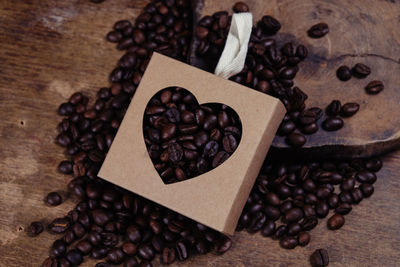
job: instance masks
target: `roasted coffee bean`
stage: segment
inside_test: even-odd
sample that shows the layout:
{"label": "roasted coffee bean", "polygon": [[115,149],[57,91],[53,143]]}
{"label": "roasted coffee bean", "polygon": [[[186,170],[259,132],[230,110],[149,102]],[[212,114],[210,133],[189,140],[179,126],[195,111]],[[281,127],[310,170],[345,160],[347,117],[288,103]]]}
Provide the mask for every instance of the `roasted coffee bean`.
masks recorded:
{"label": "roasted coffee bean", "polygon": [[329,28],[327,24],[325,23],[320,23],[313,25],[307,32],[310,37],[315,38],[320,38],[324,36],[328,33],[329,33]]}
{"label": "roasted coffee bean", "polygon": [[287,142],[291,145],[295,147],[299,147],[303,146],[306,142],[307,141],[304,135],[303,135],[299,133],[294,132],[294,133],[289,134],[287,138]]}
{"label": "roasted coffee bean", "polygon": [[365,163],[365,167],[370,171],[377,172],[382,168],[382,161],[378,158],[370,158],[372,159],[368,159]]}
{"label": "roasted coffee bean", "polygon": [[323,129],[327,131],[336,131],[342,128],[344,123],[342,119],[338,117],[330,117],[326,119],[322,124]]}
{"label": "roasted coffee bean", "polygon": [[61,218],[57,218],[52,221],[48,226],[48,229],[52,232],[57,234],[65,232],[71,226],[71,222],[69,218],[67,217],[63,217]]}
{"label": "roasted coffee bean", "polygon": [[233,7],[233,11],[236,13],[247,12],[249,12],[249,7],[243,2],[236,2]]}
{"label": "roasted coffee bean", "polygon": [[365,183],[372,184],[376,182],[377,178],[374,172],[371,172],[367,170],[360,170],[356,175],[356,179],[361,183]]}
{"label": "roasted coffee bean", "polygon": [[52,192],[48,194],[45,199],[46,204],[50,205],[51,206],[56,206],[61,204],[62,202],[62,197],[56,192]]}
{"label": "roasted coffee bean", "polygon": [[65,161],[63,161],[58,165],[58,169],[61,173],[66,174],[71,174],[73,170],[73,164],[69,161],[63,160]]}
{"label": "roasted coffee bean", "polygon": [[298,223],[293,223],[288,225],[288,235],[294,236],[295,235],[296,235],[302,230],[302,226]]}
{"label": "roasted coffee bean", "polygon": [[186,246],[183,242],[179,242],[176,244],[175,251],[176,249],[176,254],[179,260],[182,260],[180,261],[187,259],[189,256],[188,251]]}
{"label": "roasted coffee bean", "polygon": [[233,153],[236,149],[238,145],[236,138],[232,135],[227,135],[223,137],[222,141],[224,150],[229,153]]}
{"label": "roasted coffee bean", "polygon": [[229,237],[225,236],[224,236],[220,238],[217,243],[216,248],[217,253],[222,254],[226,252],[230,249],[232,245],[232,241]]}
{"label": "roasted coffee bean", "polygon": [[283,237],[287,232],[287,225],[280,225],[275,231],[273,235],[273,238],[276,239]]}
{"label": "roasted coffee bean", "polygon": [[66,255],[66,259],[73,265],[80,265],[83,261],[83,257],[80,251],[75,249],[68,251]]}
{"label": "roasted coffee bean", "polygon": [[107,255],[107,261],[111,262],[113,264],[121,264],[123,261],[125,257],[125,255],[121,249],[119,248],[114,248],[110,250]]}
{"label": "roasted coffee bean", "polygon": [[358,112],[359,108],[360,107],[358,103],[347,103],[343,105],[341,111],[341,116],[344,117],[348,117],[352,116],[356,113]]}
{"label": "roasted coffee bean", "polygon": [[284,219],[287,222],[295,222],[303,218],[303,214],[304,216],[302,209],[298,208],[293,208],[286,212]]}
{"label": "roasted coffee bean", "polygon": [[144,245],[139,245],[137,252],[138,256],[143,259],[146,260],[152,260],[154,258],[154,254],[155,254],[153,249],[149,245],[143,244]]}
{"label": "roasted coffee bean", "polygon": [[269,35],[273,35],[277,33],[280,30],[281,26],[281,25],[278,20],[277,20],[271,16],[265,15],[267,16],[263,16],[259,24],[265,34]]}
{"label": "roasted coffee bean", "polygon": [[88,255],[91,251],[93,247],[91,243],[89,241],[85,240],[82,240],[77,243],[76,248],[81,252],[82,252],[83,255]]}
{"label": "roasted coffee bean", "polygon": [[218,152],[215,156],[212,161],[212,167],[215,168],[220,165],[229,158],[229,154],[224,151],[219,151],[221,152]]}
{"label": "roasted coffee bean", "polygon": [[335,116],[340,114],[342,108],[341,103],[339,100],[334,100],[327,106],[326,111],[326,112],[328,115]]}
{"label": "roasted coffee bean", "polygon": [[175,260],[175,255],[176,257],[175,250],[173,248],[169,248],[167,247],[163,249],[161,256],[161,262],[164,264],[170,264],[174,262]]}
{"label": "roasted coffee bean", "polygon": [[351,205],[347,203],[341,203],[335,210],[335,212],[339,214],[344,215],[348,214],[352,209]]}
{"label": "roasted coffee bean", "polygon": [[311,237],[309,233],[307,232],[301,232],[298,236],[298,243],[300,246],[304,246],[308,245],[308,244],[310,241]]}
{"label": "roasted coffee bean", "polygon": [[329,263],[329,259],[328,252],[324,249],[318,249],[314,251],[314,252],[310,257],[310,262],[313,267],[323,267],[328,265]]}
{"label": "roasted coffee bean", "polygon": [[302,220],[301,223],[303,230],[304,230],[308,231],[312,229],[317,225],[318,221],[317,217],[315,216],[309,216],[311,217],[307,217]]}
{"label": "roasted coffee bean", "polygon": [[384,88],[384,84],[380,81],[376,80],[372,80],[374,81],[369,82],[365,88],[366,92],[369,94],[377,94],[381,92]]}
{"label": "roasted coffee bean", "polygon": [[329,207],[327,203],[325,201],[321,201],[317,203],[315,210],[316,210],[316,214],[319,218],[323,218],[327,216],[329,211]]}
{"label": "roasted coffee bean", "polygon": [[354,76],[360,78],[364,78],[368,76],[371,72],[371,69],[366,65],[361,63],[358,63],[352,68],[352,72]]}
{"label": "roasted coffee bean", "polygon": [[287,122],[282,122],[278,130],[278,134],[284,136],[288,135],[289,134],[295,130],[296,126],[294,122],[290,121],[285,121]]}
{"label": "roasted coffee bean", "polygon": [[331,195],[327,201],[328,203],[329,208],[334,209],[339,205],[339,198],[337,194],[331,194]]}
{"label": "roasted coffee bean", "polygon": [[35,221],[36,222],[32,222],[26,230],[28,236],[33,237],[37,236],[38,235],[43,232],[44,227],[43,226],[41,222]]}
{"label": "roasted coffee bean", "polygon": [[266,223],[265,221],[262,231],[261,229],[261,233],[262,235],[267,237],[268,236],[272,236],[270,235],[274,234],[276,225],[275,226],[275,222],[272,220],[266,220]]}
{"label": "roasted coffee bean", "polygon": [[353,204],[354,203],[358,204],[362,199],[363,198],[363,194],[360,188],[354,188],[350,193],[353,200]]}
{"label": "roasted coffee bean", "polygon": [[296,237],[288,236],[284,236],[286,237],[281,238],[280,243],[281,247],[287,249],[293,249],[298,245],[298,241]]}
{"label": "roasted coffee bean", "polygon": [[329,229],[332,230],[336,230],[340,228],[344,225],[345,221],[345,219],[343,215],[339,214],[334,214],[333,216],[329,218],[327,224]]}
{"label": "roasted coffee bean", "polygon": [[338,67],[336,74],[339,79],[339,80],[343,81],[347,81],[351,79],[352,73],[351,75],[351,71],[349,67],[345,65]]}
{"label": "roasted coffee bean", "polygon": [[62,239],[54,241],[54,242],[51,248],[51,255],[52,255],[57,258],[63,257],[65,254],[67,250],[67,246],[68,246]]}
{"label": "roasted coffee bean", "polygon": [[373,185],[369,184],[362,184],[361,183],[360,188],[362,192],[364,197],[368,198],[369,197],[373,194],[374,190],[374,189]]}
{"label": "roasted coffee bean", "polygon": [[207,157],[213,157],[218,153],[219,147],[218,143],[215,141],[210,141],[205,145],[203,154]]}
{"label": "roasted coffee bean", "polygon": [[270,192],[265,195],[265,199],[267,203],[268,204],[274,206],[279,206],[280,204],[280,200],[277,194],[273,193],[274,192]]}
{"label": "roasted coffee bean", "polygon": [[347,203],[351,204],[352,202],[352,198],[350,192],[342,192],[338,195],[340,200],[343,203]]}
{"label": "roasted coffee bean", "polygon": [[107,256],[108,251],[107,248],[103,247],[96,247],[92,250],[91,255],[91,257],[95,259],[101,259]]}

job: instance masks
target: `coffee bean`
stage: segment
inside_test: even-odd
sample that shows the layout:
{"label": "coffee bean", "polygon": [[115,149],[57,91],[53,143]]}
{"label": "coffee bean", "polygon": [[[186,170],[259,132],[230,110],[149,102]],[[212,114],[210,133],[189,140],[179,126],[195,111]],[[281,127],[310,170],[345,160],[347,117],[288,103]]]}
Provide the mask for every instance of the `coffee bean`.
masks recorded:
{"label": "coffee bean", "polygon": [[345,221],[344,216],[340,214],[334,214],[333,216],[329,218],[328,223],[328,228],[331,230],[336,230],[340,228],[344,225]]}
{"label": "coffee bean", "polygon": [[281,25],[278,20],[277,20],[271,16],[265,15],[267,16],[263,16],[260,22],[260,26],[266,35],[273,35],[277,33],[280,30],[281,26]]}
{"label": "coffee bean", "polygon": [[339,214],[344,215],[348,214],[352,209],[351,205],[347,203],[341,203],[335,210],[335,212]]}
{"label": "coffee bean", "polygon": [[107,261],[111,262],[113,264],[121,264],[123,261],[125,257],[125,255],[121,249],[119,248],[114,248],[110,250],[107,255]]}
{"label": "coffee bean", "polygon": [[360,188],[362,192],[364,197],[368,198],[369,197],[373,194],[374,190],[374,189],[373,185],[369,184],[362,184],[361,183]]}
{"label": "coffee bean", "polygon": [[299,208],[293,208],[286,212],[284,219],[287,222],[294,222],[300,220],[302,217],[303,219],[303,211]]}
{"label": "coffee bean", "polygon": [[224,150],[229,153],[233,153],[236,149],[238,145],[236,138],[232,135],[227,135],[223,137],[222,141]]}
{"label": "coffee bean", "polygon": [[314,251],[314,252],[310,257],[310,262],[312,266],[316,267],[320,267],[327,266],[329,263],[329,259],[328,252],[324,249],[318,249]]}
{"label": "coffee bean", "polygon": [[364,183],[373,184],[377,179],[375,173],[366,170],[362,170],[356,174],[356,178],[360,183]]}
{"label": "coffee bean", "polygon": [[83,261],[83,257],[80,251],[74,249],[69,251],[68,251],[66,255],[66,259],[73,265],[80,265]]}
{"label": "coffee bean", "polygon": [[327,131],[336,131],[342,128],[344,123],[342,119],[338,117],[330,117],[326,119],[322,124],[323,129]]}
{"label": "coffee bean", "polygon": [[52,192],[48,194],[45,199],[46,204],[50,205],[51,206],[56,206],[62,203],[62,197],[56,192]]}
{"label": "coffee bean", "polygon": [[372,80],[374,81],[369,82],[365,88],[366,92],[369,94],[377,94],[381,92],[384,88],[384,84],[380,81],[376,80]]}
{"label": "coffee bean", "polygon": [[334,100],[327,106],[326,111],[326,112],[328,115],[335,116],[340,114],[342,108],[341,103],[339,100]]}
{"label": "coffee bean", "polygon": [[287,249],[293,249],[298,245],[298,241],[296,237],[288,236],[284,236],[286,237],[281,238],[280,243],[281,247]]}
{"label": "coffee bean", "polygon": [[312,216],[308,217],[304,218],[304,219],[301,223],[303,230],[304,230],[308,231],[312,229],[317,225],[318,221],[317,217],[315,216]]}
{"label": "coffee bean", "polygon": [[324,36],[328,33],[329,33],[329,28],[327,24],[325,23],[320,23],[313,25],[307,32],[310,37],[315,38],[320,38]]}
{"label": "coffee bean", "polygon": [[349,67],[345,65],[338,67],[336,74],[339,79],[339,80],[343,81],[347,81],[351,79],[351,71]]}
{"label": "coffee bean", "polygon": [[52,221],[48,226],[48,229],[52,232],[57,234],[65,232],[71,226],[71,222],[69,218],[67,217],[63,217],[61,218],[57,218]]}
{"label": "coffee bean", "polygon": [[81,240],[81,242],[80,240],[76,246],[77,249],[81,252],[82,252],[83,255],[88,255],[91,251],[93,247],[92,245],[89,241],[85,240]]}
{"label": "coffee bean", "polygon": [[274,234],[276,225],[275,226],[275,222],[272,220],[266,220],[266,222],[264,224],[262,231],[261,230],[262,235],[267,237],[268,236],[272,236],[270,235]]}
{"label": "coffee bean", "polygon": [[320,218],[323,218],[327,216],[329,211],[329,207],[327,203],[324,201],[319,201],[316,206],[315,211],[316,211],[316,215]]}
{"label": "coffee bean", "polygon": [[96,263],[95,267],[111,267],[111,265],[109,263],[105,262],[98,262],[100,263]]}
{"label": "coffee bean", "polygon": [[34,237],[40,234],[43,230],[44,229],[42,223],[37,221],[35,221],[30,224],[30,225],[26,230],[28,236],[33,237]]}
{"label": "coffee bean", "polygon": [[138,256],[143,259],[146,260],[152,260],[154,257],[154,250],[148,245],[144,244],[139,246],[137,252],[138,250]]}
{"label": "coffee bean", "polygon": [[358,112],[359,108],[360,107],[358,103],[347,103],[343,105],[341,111],[341,116],[344,117],[348,117],[352,116],[356,113]]}
{"label": "coffee bean", "polygon": [[249,12],[249,7],[243,2],[236,2],[233,7],[233,11],[236,13],[247,12]]}
{"label": "coffee bean", "polygon": [[219,254],[222,254],[226,252],[230,249],[232,245],[232,241],[229,237],[223,236],[219,241],[218,239],[216,250]]}
{"label": "coffee bean", "polygon": [[212,161],[212,167],[215,168],[220,165],[224,162],[229,158],[229,154],[224,151],[219,151],[221,152],[218,152],[215,156]]}
{"label": "coffee bean", "polygon": [[96,247],[92,250],[91,255],[91,257],[95,259],[101,259],[107,256],[108,251],[107,248],[103,247]]}
{"label": "coffee bean", "polygon": [[366,65],[361,63],[358,63],[352,68],[352,72],[354,76],[360,78],[364,78],[368,76],[371,72],[371,69]]}
{"label": "coffee bean", "polygon": [[298,237],[298,243],[300,246],[304,246],[308,245],[309,241],[310,243],[310,238],[311,238],[309,233],[307,232],[301,232]]}
{"label": "coffee bean", "polygon": [[299,147],[303,146],[306,142],[306,139],[304,135],[295,132],[288,135],[287,140],[288,143],[295,147]]}
{"label": "coffee bean", "polygon": [[278,130],[278,134],[284,136],[288,135],[289,134],[295,130],[296,126],[294,122],[290,121],[285,121],[287,122],[282,122]]}
{"label": "coffee bean", "polygon": [[365,167],[370,171],[377,172],[382,168],[382,161],[378,158],[370,158],[372,159],[368,159],[365,163]]}
{"label": "coffee bean", "polygon": [[161,256],[161,262],[164,264],[170,264],[174,262],[175,260],[175,250],[173,248],[169,248],[168,247],[164,248],[162,253]]}

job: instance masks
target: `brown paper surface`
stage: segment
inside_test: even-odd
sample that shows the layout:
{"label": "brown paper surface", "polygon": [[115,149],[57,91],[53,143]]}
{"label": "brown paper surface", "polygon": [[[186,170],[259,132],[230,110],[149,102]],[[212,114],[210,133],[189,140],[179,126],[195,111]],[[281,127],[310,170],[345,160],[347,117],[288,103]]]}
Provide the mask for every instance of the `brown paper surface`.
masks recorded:
{"label": "brown paper surface", "polygon": [[[171,209],[216,230],[229,234],[233,234],[238,219],[263,162],[276,131],[285,113],[285,109],[282,103],[277,99],[228,80],[223,79],[214,75],[159,54],[154,53],[145,73],[128,109],[117,134],[98,175],[102,178]],[[142,127],[144,112],[148,102],[158,91],[171,86],[178,86],[189,90],[197,99],[199,104],[215,102],[226,104],[236,111],[242,121],[242,138],[235,152],[224,163],[208,172],[194,178],[171,184],[164,184],[156,170],[148,154],[144,141]]]}

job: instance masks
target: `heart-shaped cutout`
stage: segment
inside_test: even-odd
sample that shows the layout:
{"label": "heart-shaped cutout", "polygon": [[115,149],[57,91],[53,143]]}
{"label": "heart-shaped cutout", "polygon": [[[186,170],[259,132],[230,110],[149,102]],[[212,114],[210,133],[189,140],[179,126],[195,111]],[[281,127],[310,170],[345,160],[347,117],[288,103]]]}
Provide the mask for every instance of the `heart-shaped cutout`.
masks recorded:
{"label": "heart-shaped cutout", "polygon": [[173,183],[196,177],[217,167],[229,158],[237,148],[240,142],[242,134],[242,125],[239,116],[233,109],[226,105],[218,103],[208,103],[199,105],[195,96],[187,90],[179,87],[168,87],[157,92],[150,100],[146,107],[143,120],[143,135],[149,155],[155,167],[161,178],[166,184]]}

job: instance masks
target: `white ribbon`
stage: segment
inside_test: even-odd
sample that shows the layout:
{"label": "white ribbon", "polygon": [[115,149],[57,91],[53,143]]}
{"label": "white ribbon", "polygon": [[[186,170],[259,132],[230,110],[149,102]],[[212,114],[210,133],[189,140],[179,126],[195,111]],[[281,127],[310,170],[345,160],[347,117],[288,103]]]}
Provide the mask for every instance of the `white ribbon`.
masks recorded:
{"label": "white ribbon", "polygon": [[229,32],[224,49],[217,65],[214,73],[218,76],[227,79],[242,71],[244,66],[248,48],[248,44],[250,37],[252,29],[252,13],[235,13],[232,17],[231,24]]}

